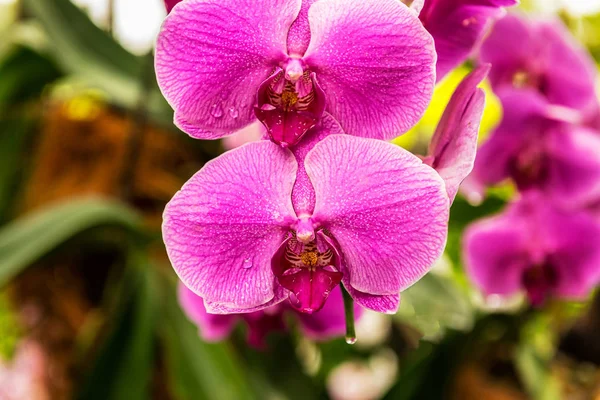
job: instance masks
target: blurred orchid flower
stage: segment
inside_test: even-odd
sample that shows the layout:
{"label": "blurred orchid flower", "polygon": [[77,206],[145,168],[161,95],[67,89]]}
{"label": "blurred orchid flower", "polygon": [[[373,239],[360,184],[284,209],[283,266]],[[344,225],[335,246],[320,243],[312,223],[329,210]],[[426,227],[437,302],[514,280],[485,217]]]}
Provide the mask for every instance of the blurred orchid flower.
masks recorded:
{"label": "blurred orchid flower", "polygon": [[[447,73],[465,61],[489,30],[495,21],[505,16],[505,8],[517,4],[518,0],[433,0],[419,1],[415,0],[411,4],[423,7],[418,16],[427,30],[433,37],[437,54],[437,81],[441,80]],[[512,41],[507,41],[507,46],[511,45]]]}
{"label": "blurred orchid flower", "polygon": [[584,206],[600,197],[600,135],[594,130],[572,123],[577,116],[571,110],[558,107],[548,107],[546,100],[537,92],[530,90],[514,91],[504,94],[504,117],[500,125],[488,140],[479,149],[470,181],[481,187],[497,184],[510,177],[521,191],[533,189],[542,191],[550,198],[565,205]]}
{"label": "blurred orchid flower", "polygon": [[494,90],[502,96],[501,92],[523,89],[537,91],[552,105],[564,106],[580,111],[583,119],[594,117],[598,109],[595,87],[597,79],[597,71],[594,61],[584,48],[572,37],[562,22],[558,20],[531,20],[514,15],[510,15],[497,23],[491,33],[482,46],[479,57],[481,62],[492,64],[490,79]]}
{"label": "blurred orchid flower", "polygon": [[292,146],[327,113],[333,116],[347,134],[380,139],[391,139],[406,131],[420,119],[430,101],[435,81],[435,52],[432,38],[423,27],[415,12],[397,0],[186,0],[175,7],[167,18],[158,37],[156,52],[156,70],[158,82],[166,98],[174,109],[176,125],[193,137],[204,139],[215,139],[231,134],[258,119],[265,125],[272,140],[283,146]]}
{"label": "blurred orchid flower", "polygon": [[485,78],[490,69],[490,65],[482,65],[470,73],[458,86],[451,98],[442,116],[429,147],[429,154],[424,158],[424,162],[436,170],[445,181],[447,193],[452,203],[461,183],[469,174],[473,168],[476,153],[479,128],[485,104],[485,92],[477,87]]}
{"label": "blurred orchid flower", "polygon": [[295,154],[268,141],[253,142],[228,152],[210,162],[184,185],[167,206],[164,215],[163,236],[171,262],[182,281],[204,299],[207,310],[212,313],[237,313],[257,311],[289,299],[292,306],[300,311],[310,313],[321,309],[330,293],[341,281],[358,305],[381,312],[395,312],[399,304],[399,292],[421,278],[442,253],[446,241],[449,201],[442,179],[436,172],[412,154],[392,144],[377,140],[332,133],[341,131],[340,127],[324,126],[314,131]]}
{"label": "blurred orchid flower", "polygon": [[[284,315],[289,312],[295,316],[299,322],[298,327],[303,334],[313,340],[321,341],[345,335],[345,319],[343,299],[340,288],[334,289],[331,294],[329,300],[320,311],[310,314],[299,313],[287,305],[282,303],[263,310],[250,313],[225,315],[211,314],[207,312],[202,298],[180,283],[178,290],[179,301],[183,310],[191,321],[196,324],[203,339],[210,342],[223,340],[230,335],[235,326],[239,321],[243,321],[248,327],[247,335],[249,344],[256,348],[264,348],[267,335],[272,332],[287,330]],[[355,306],[355,319],[359,319],[362,312],[361,307]]]}
{"label": "blurred orchid flower", "polygon": [[575,299],[584,298],[600,280],[600,225],[590,214],[582,211],[569,212],[560,209],[547,200],[542,194],[531,192],[502,214],[476,222],[467,229],[465,236],[465,259],[467,263],[467,270],[473,281],[488,295],[495,294],[505,296],[524,290],[533,306],[541,306],[548,297]]}

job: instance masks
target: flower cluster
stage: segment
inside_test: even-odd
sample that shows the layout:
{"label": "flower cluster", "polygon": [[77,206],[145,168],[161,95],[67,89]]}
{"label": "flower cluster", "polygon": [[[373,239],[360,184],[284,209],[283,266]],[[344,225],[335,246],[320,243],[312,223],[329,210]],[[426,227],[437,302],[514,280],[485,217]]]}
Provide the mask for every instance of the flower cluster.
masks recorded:
{"label": "flower cluster", "polygon": [[468,178],[472,196],[477,198],[485,187],[510,179],[519,190],[520,199],[502,214],[476,223],[467,231],[465,239],[465,255],[472,278],[487,294],[509,295],[524,290],[533,306],[541,306],[548,297],[583,298],[600,280],[600,225],[593,209],[600,201],[600,135],[598,123],[598,103],[595,92],[596,68],[588,54],[579,46],[560,22],[553,20],[531,21],[518,16],[509,16],[498,23],[481,49],[479,59],[484,63],[491,63],[490,80],[503,105],[504,115],[498,128],[479,150],[473,172]]}
{"label": "flower cluster", "polygon": [[[156,74],[161,90],[175,111],[175,125],[198,139],[219,139],[255,125],[258,120],[264,127],[264,139],[232,149],[206,164],[171,200],[164,213],[163,236],[170,260],[184,285],[181,303],[206,337],[222,338],[237,318],[245,320],[261,344],[264,324],[255,322],[269,319],[275,328],[282,328],[280,312],[291,309],[297,311],[305,333],[321,337],[323,332],[336,332],[343,308],[340,303],[340,284],[357,305],[384,313],[395,313],[400,301],[399,293],[422,277],[443,252],[446,240],[449,208],[463,179],[472,169],[485,95],[477,87],[489,71],[487,65],[478,68],[458,86],[434,135],[428,155],[421,157],[385,141],[403,134],[419,120],[429,103],[437,78],[464,60],[483,34],[487,25],[504,12],[502,6],[515,4],[515,0],[439,0],[403,2],[393,0],[185,0],[172,7],[156,43]],[[245,314],[240,317],[213,316],[209,314]],[[313,328],[325,319],[329,322],[320,329]]]}

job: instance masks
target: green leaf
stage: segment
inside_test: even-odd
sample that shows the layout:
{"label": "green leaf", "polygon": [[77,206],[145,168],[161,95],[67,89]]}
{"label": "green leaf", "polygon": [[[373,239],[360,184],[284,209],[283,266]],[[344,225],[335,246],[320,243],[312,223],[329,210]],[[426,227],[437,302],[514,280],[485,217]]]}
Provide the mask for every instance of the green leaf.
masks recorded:
{"label": "green leaf", "polygon": [[83,384],[76,398],[84,400],[145,400],[151,398],[150,387],[154,366],[156,341],[155,329],[158,316],[156,311],[158,307],[156,295],[159,289],[156,273],[143,255],[134,253],[125,275],[119,298],[120,303],[115,312],[108,320],[113,329],[101,346]]}
{"label": "green leaf", "polygon": [[62,73],[55,64],[55,63],[45,56],[28,47],[22,46],[15,46],[0,64],[0,75],[2,78],[0,81],[0,111],[4,111],[8,107],[39,97],[46,86],[61,77]]}
{"label": "green leaf", "polygon": [[455,330],[466,330],[472,327],[474,320],[474,311],[466,293],[462,291],[458,284],[451,278],[430,273],[424,277],[414,285],[402,293],[401,307],[395,317],[401,322],[415,326],[428,338],[435,338],[444,333],[447,328],[451,328]]}
{"label": "green leaf", "polygon": [[165,353],[171,387],[178,400],[206,399],[233,400],[256,399],[263,398],[255,394],[240,360],[227,343],[210,344],[204,342],[200,339],[197,327],[190,322],[182,312],[178,303],[175,288],[171,287],[165,299],[166,307],[166,320],[162,325],[162,335],[164,339]]}
{"label": "green leaf", "polygon": [[[105,90],[116,104],[131,109],[136,109],[143,91],[141,77],[148,75],[144,70],[152,67],[152,63],[147,63],[145,58],[136,56],[130,53],[92,22],[87,15],[69,0],[23,0],[26,11],[35,18],[40,21],[50,37],[55,58],[65,71],[78,75],[90,84]],[[151,115],[160,121],[172,123],[172,111],[166,103],[153,78],[151,88],[144,97],[144,103]]]}
{"label": "green leaf", "polygon": [[32,132],[32,121],[20,118],[9,118],[0,120],[0,223],[5,221],[12,206],[16,198],[15,194],[19,189],[19,185],[28,160],[25,154],[26,146]]}
{"label": "green leaf", "polygon": [[139,217],[130,209],[116,202],[94,198],[82,198],[46,208],[18,219],[0,229],[0,287],[26,267],[65,241],[79,233],[90,228],[102,225],[112,225],[121,226],[133,230],[138,228],[140,221]]}
{"label": "green leaf", "polygon": [[521,329],[520,335],[521,339],[515,353],[515,364],[518,372],[527,392],[532,399],[541,400],[561,400],[561,391],[557,380],[553,379],[551,372],[550,365],[555,356],[555,347],[557,339],[554,331],[550,329],[552,316],[542,313],[533,315]]}

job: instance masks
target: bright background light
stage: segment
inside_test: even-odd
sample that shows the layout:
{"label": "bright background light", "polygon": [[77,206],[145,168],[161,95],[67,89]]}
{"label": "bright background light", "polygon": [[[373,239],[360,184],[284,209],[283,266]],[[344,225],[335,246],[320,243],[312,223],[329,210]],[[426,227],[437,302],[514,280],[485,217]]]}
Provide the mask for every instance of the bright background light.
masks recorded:
{"label": "bright background light", "polygon": [[[139,54],[147,52],[152,48],[162,22],[166,14],[164,6],[163,0],[114,0],[115,7],[114,12],[114,35],[124,46],[131,51]],[[106,27],[108,23],[108,15],[109,0],[74,0],[74,2],[87,10],[94,22],[103,27]]]}

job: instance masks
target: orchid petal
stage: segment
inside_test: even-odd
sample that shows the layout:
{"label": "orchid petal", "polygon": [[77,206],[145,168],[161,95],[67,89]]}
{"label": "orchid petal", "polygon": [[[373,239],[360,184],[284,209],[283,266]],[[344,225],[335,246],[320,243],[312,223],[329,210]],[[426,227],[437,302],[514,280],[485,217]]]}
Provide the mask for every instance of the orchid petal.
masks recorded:
{"label": "orchid petal", "polygon": [[393,144],[373,139],[358,138],[345,135],[331,135],[316,145],[306,157],[305,168],[316,192],[316,202],[313,220],[328,229],[339,245],[346,267],[344,274],[350,277],[350,285],[356,290],[370,294],[385,295],[397,294],[423,276],[442,253],[446,241],[449,203],[442,179],[436,172],[411,153]]}
{"label": "orchid petal", "polygon": [[485,93],[476,87],[485,77],[490,67],[486,65],[475,70],[460,83],[453,95],[439,123],[430,145],[429,156],[426,162],[434,168],[444,180],[450,201],[452,203],[461,183],[473,168],[477,147],[477,139],[485,102]]}
{"label": "orchid petal", "polygon": [[438,57],[437,64],[437,80],[439,81],[450,71],[466,60],[475,47],[484,36],[492,22],[504,16],[505,10],[501,8],[517,4],[517,0],[427,0],[419,16],[425,28],[433,36]]}
{"label": "orchid petal", "polygon": [[203,299],[188,288],[184,284],[180,282],[178,286],[178,299],[182,309],[187,316],[199,329],[200,334],[204,340],[212,342],[225,339],[232,331],[238,317],[233,315],[218,315],[208,313],[205,307]]}
{"label": "orchid petal", "polygon": [[253,0],[186,0],[173,9],[165,21],[157,41],[156,54],[156,71],[158,82],[165,97],[174,109],[176,125],[192,136],[203,139],[216,139],[230,134],[255,120],[254,109],[258,87],[270,74],[276,65],[285,58],[287,32],[300,10],[301,0],[263,0],[259,8]]}
{"label": "orchid petal", "polygon": [[434,70],[436,57],[431,37],[424,29],[413,11],[397,0],[319,0],[309,9],[309,19],[312,37],[304,58],[308,66],[317,73],[318,80],[326,95],[327,110],[340,124],[347,134],[383,139],[391,139],[408,130],[420,119],[428,105],[432,95],[435,78]]}
{"label": "orchid petal", "polygon": [[315,127],[307,132],[303,140],[291,149],[298,162],[298,171],[292,194],[292,201],[295,210],[298,215],[303,213],[312,214],[315,203],[315,196],[314,189],[306,172],[304,165],[304,161],[306,156],[313,147],[327,136],[334,134],[342,134],[344,133],[339,125],[331,115],[325,113],[319,124]]}
{"label": "orchid petal", "polygon": [[271,258],[280,245],[289,229],[290,222],[296,219],[291,202],[291,193],[297,169],[297,163],[291,153],[268,141],[261,141],[247,144],[224,154],[208,163],[184,185],[168,204],[164,212],[163,235],[169,257],[175,270],[185,284],[207,302],[216,303],[229,307],[248,308],[260,306],[272,300],[275,295],[276,281],[271,269]]}
{"label": "orchid petal", "polygon": [[528,234],[527,227],[521,219],[513,217],[512,214],[491,217],[477,222],[467,228],[464,238],[466,267],[470,277],[486,294],[511,295],[521,291],[521,281],[523,272],[530,263],[528,248]]}
{"label": "orchid petal", "polygon": [[543,189],[557,201],[572,206],[584,206],[600,199],[600,137],[596,131],[584,128],[571,126],[566,124],[549,132],[546,145],[549,162]]}
{"label": "orchid petal", "polygon": [[365,308],[381,313],[390,314],[394,314],[397,312],[400,305],[400,294],[382,295],[374,295],[358,291],[351,286],[348,279],[344,279],[343,281],[346,289],[357,304]]}

